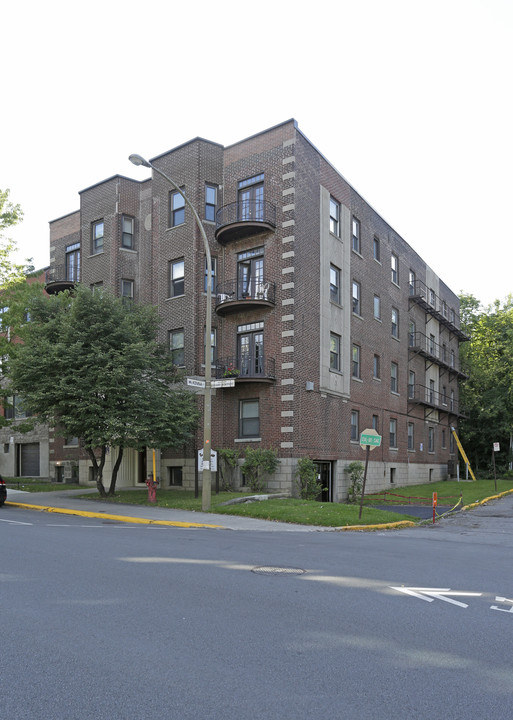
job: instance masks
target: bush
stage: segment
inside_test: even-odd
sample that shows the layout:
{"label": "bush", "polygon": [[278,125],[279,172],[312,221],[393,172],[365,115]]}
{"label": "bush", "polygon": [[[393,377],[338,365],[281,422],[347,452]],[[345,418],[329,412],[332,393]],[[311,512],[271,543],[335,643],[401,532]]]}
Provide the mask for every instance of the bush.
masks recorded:
{"label": "bush", "polygon": [[352,461],[345,469],[345,471],[349,476],[351,484],[348,490],[348,494],[347,503],[358,503],[361,499],[363,485],[364,465],[359,461]]}
{"label": "bush", "polygon": [[220,459],[219,468],[221,479],[221,489],[224,491],[232,491],[235,489],[234,484],[234,475],[238,459],[240,454],[238,450],[234,450],[226,448],[217,450]]}
{"label": "bush", "polygon": [[279,462],[276,451],[269,449],[265,450],[260,448],[256,449],[249,447],[246,448],[244,462],[241,467],[243,474],[246,476],[248,485],[253,492],[263,492],[266,488],[266,483],[262,475],[271,475],[276,469]]}
{"label": "bush", "polygon": [[309,458],[304,457],[298,460],[296,472],[296,485],[301,499],[308,500],[315,500],[323,489],[322,485],[318,480],[318,474],[317,469],[313,461]]}

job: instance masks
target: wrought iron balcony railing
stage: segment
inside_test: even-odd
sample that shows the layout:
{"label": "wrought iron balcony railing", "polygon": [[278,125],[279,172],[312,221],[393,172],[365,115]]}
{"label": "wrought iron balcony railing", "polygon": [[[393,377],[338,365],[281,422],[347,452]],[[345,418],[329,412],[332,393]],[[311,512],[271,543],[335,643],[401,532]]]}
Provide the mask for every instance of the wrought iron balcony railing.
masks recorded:
{"label": "wrought iron balcony railing", "polygon": [[235,357],[230,357],[217,360],[215,370],[213,368],[216,378],[233,378],[237,381],[252,380],[273,380],[276,378],[275,369],[275,358],[265,358],[267,357],[263,356],[251,356],[239,358]]}
{"label": "wrought iron balcony railing", "polygon": [[216,238],[221,244],[244,237],[248,237],[266,230],[274,230],[276,226],[276,207],[267,201],[256,199],[243,199],[223,206],[216,212]]}
{"label": "wrought iron balcony railing", "polygon": [[275,296],[276,284],[264,278],[257,277],[246,280],[231,280],[217,285],[216,290],[216,310],[220,306],[228,303],[232,306],[237,303],[246,303],[253,300],[253,304],[275,304]]}

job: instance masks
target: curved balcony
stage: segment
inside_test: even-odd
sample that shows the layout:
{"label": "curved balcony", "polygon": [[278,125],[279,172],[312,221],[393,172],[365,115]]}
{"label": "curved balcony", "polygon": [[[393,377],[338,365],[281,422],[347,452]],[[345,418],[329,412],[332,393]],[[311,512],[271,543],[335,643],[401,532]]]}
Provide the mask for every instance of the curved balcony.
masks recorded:
{"label": "curved balcony", "polygon": [[275,365],[275,358],[258,357],[245,357],[243,358],[231,357],[220,359],[216,361],[215,375],[217,379],[230,378],[234,378],[236,383],[249,382],[271,383],[276,380]]}
{"label": "curved balcony", "polygon": [[274,231],[276,227],[276,207],[267,201],[245,199],[222,206],[216,213],[216,226],[215,237],[219,243],[223,244],[268,231]]}
{"label": "curved balcony", "polygon": [[68,268],[64,265],[57,266],[52,266],[46,271],[45,284],[45,289],[48,294],[57,294],[63,291],[74,289],[80,279],[78,269],[73,268],[74,279],[68,279]]}
{"label": "curved balcony", "polygon": [[216,302],[215,309],[218,315],[226,315],[230,313],[243,311],[248,309],[255,308],[273,307],[275,304],[275,294],[276,284],[264,278],[256,278],[248,280],[232,280],[217,285],[216,290]]}

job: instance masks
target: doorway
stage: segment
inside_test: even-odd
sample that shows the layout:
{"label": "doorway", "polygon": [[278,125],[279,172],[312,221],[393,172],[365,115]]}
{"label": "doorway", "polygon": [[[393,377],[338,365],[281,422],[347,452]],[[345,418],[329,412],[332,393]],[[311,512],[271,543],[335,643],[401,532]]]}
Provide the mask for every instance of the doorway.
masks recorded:
{"label": "doorway", "polygon": [[320,482],[323,488],[316,499],[321,502],[333,502],[333,484],[332,463],[324,461],[314,461],[317,470],[318,482]]}

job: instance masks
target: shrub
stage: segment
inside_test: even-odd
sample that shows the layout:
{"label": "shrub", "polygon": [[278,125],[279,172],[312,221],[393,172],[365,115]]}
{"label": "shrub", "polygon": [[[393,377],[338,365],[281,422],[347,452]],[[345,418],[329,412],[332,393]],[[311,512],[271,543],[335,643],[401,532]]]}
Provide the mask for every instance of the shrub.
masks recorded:
{"label": "shrub", "polygon": [[359,461],[352,461],[345,469],[345,471],[349,476],[351,484],[348,490],[348,494],[347,503],[355,503],[359,502],[361,498],[363,485],[364,465]]}
{"label": "shrub", "polygon": [[226,448],[218,449],[218,454],[221,461],[219,464],[219,469],[221,477],[221,489],[224,491],[230,491],[234,490],[234,472],[237,466],[237,462],[240,454],[238,450],[234,450]]}
{"label": "shrub", "polygon": [[253,492],[263,492],[266,488],[266,482],[263,476],[272,474],[277,468],[279,461],[275,450],[246,447],[244,462],[241,467],[243,474],[246,476],[248,485]]}
{"label": "shrub", "polygon": [[310,500],[315,500],[323,489],[322,485],[318,480],[318,474],[317,469],[313,461],[309,458],[304,457],[298,460],[296,472],[296,485],[301,499]]}

